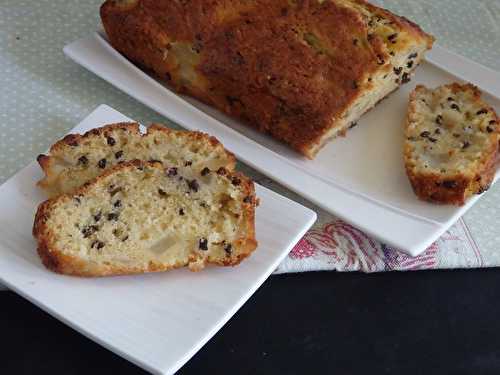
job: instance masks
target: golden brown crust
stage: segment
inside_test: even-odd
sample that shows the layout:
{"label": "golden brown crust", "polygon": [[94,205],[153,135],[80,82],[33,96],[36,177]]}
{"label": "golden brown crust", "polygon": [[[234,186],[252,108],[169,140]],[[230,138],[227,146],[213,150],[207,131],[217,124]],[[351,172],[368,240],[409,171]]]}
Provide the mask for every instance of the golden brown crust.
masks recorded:
{"label": "golden brown crust", "polygon": [[[468,198],[475,194],[481,194],[489,189],[496,172],[499,153],[499,144],[492,143],[490,149],[483,150],[483,159],[478,169],[471,175],[461,174],[457,174],[453,176],[444,175],[437,173],[419,173],[415,171],[415,164],[411,161],[412,153],[410,145],[407,143],[404,150],[405,168],[412,187],[418,198],[425,201],[441,204],[446,204],[463,205]],[[499,130],[499,120],[493,108],[481,101],[481,92],[477,87],[469,83],[465,84],[453,83],[443,86],[448,88],[455,94],[462,92],[468,92],[472,93],[474,102],[481,103],[481,107],[487,109],[494,115],[495,127],[496,131],[492,132],[491,137],[498,137]],[[415,89],[410,95],[408,114],[406,121],[406,128],[409,128],[409,120],[410,114],[416,112],[416,102],[418,93],[427,89],[422,85],[417,85]]]}
{"label": "golden brown crust", "polygon": [[102,135],[117,129],[121,129],[134,134],[140,134],[139,128],[139,124],[134,122],[123,122],[119,123],[109,124],[102,127],[92,129],[83,134],[69,134],[55,143],[50,147],[48,155],[41,154],[37,156],[37,161],[45,175],[45,177],[37,183],[38,186],[46,190],[50,191],[52,181],[56,178],[52,165],[57,161],[50,155],[64,152],[65,148],[70,147],[77,147],[87,139],[93,137]]}
{"label": "golden brown crust", "polygon": [[434,203],[447,204],[463,205],[468,197],[475,194],[480,194],[488,190],[490,186],[494,176],[496,168],[494,163],[488,163],[484,171],[479,171],[474,178],[468,178],[462,175],[457,175],[454,177],[448,177],[444,178],[438,174],[429,174],[425,175],[417,174],[411,169],[406,170],[415,194],[422,200]]}
{"label": "golden brown crust", "polygon": [[346,112],[363,94],[378,89],[366,81],[368,77],[382,71],[390,73],[394,67],[387,63],[392,58],[381,35],[370,34],[368,15],[385,17],[396,30],[407,33],[409,41],[391,46],[396,51],[411,51],[411,43],[431,48],[433,38],[411,22],[360,0],[301,1],[275,0],[230,1],[226,0],[178,2],[165,0],[138,0],[125,2],[108,0],[101,7],[102,22],[112,45],[135,63],[152,70],[162,79],[169,81],[179,92],[187,93],[289,144],[307,157],[312,158],[328,132],[340,124]]}
{"label": "golden brown crust", "polygon": [[375,14],[379,14],[388,19],[392,22],[398,25],[400,29],[403,29],[408,32],[414,35],[415,38],[419,38],[426,41],[428,49],[431,49],[435,39],[433,36],[425,32],[419,25],[415,23],[403,16],[396,15],[387,10],[383,8],[378,7],[372,4],[365,0],[355,0],[355,2],[365,7]]}
{"label": "golden brown crust", "polygon": [[68,134],[62,139],[51,146],[49,153],[58,151],[62,149],[67,146],[76,147],[83,143],[86,139],[97,136],[105,135],[109,132],[119,129],[135,134],[140,135],[139,124],[134,122],[123,122],[119,123],[115,123],[102,126],[103,127],[94,128],[84,133],[83,135],[79,134]]}
{"label": "golden brown crust", "polygon": [[[148,166],[158,168],[163,168],[162,164],[157,162],[146,162],[138,160],[125,162],[107,170],[101,175],[79,188],[72,194],[65,194],[48,200],[40,204],[35,215],[34,223],[32,232],[37,242],[37,251],[44,265],[49,269],[58,273],[76,276],[93,277],[133,274],[152,272],[159,272],[187,266],[194,271],[202,270],[205,264],[212,264],[222,266],[235,266],[252,253],[257,247],[257,242],[255,236],[255,225],[254,212],[256,204],[254,185],[250,179],[241,173],[224,170],[223,173],[218,173],[233,181],[236,177],[240,182],[243,190],[249,199],[245,203],[244,215],[246,216],[245,224],[247,225],[247,237],[239,240],[233,245],[238,248],[238,256],[227,258],[222,261],[208,257],[203,259],[203,263],[192,267],[190,263],[179,263],[173,266],[168,266],[155,262],[151,262],[145,267],[129,267],[113,265],[91,264],[75,257],[66,254],[54,244],[54,234],[46,224],[47,220],[51,214],[52,207],[61,201],[84,195],[95,185],[108,176],[131,167],[141,167]],[[200,259],[192,259],[194,263]]]}
{"label": "golden brown crust", "polygon": [[[165,134],[169,134],[173,132],[177,134],[183,134],[194,141],[196,140],[201,141],[207,139],[213,147],[224,147],[220,141],[215,137],[199,131],[175,130],[168,128],[161,124],[157,123],[152,123],[148,128],[147,132],[149,133],[157,131],[160,132],[164,132]],[[235,169],[236,165],[236,158],[234,154],[228,150],[224,149],[226,156],[229,161],[225,168],[231,171]]]}
{"label": "golden brown crust", "polygon": [[87,141],[95,137],[106,136],[118,129],[120,129],[132,135],[136,135],[141,137],[145,137],[156,132],[168,135],[172,134],[185,138],[188,142],[198,142],[207,141],[215,148],[219,147],[223,150],[227,163],[226,168],[233,171],[236,166],[236,159],[234,154],[225,149],[221,143],[214,137],[204,133],[197,131],[176,130],[168,128],[160,124],[153,124],[148,128],[146,133],[141,135],[138,123],[130,122],[124,122],[105,125],[101,127],[92,129],[82,135],[78,134],[71,134],[67,135],[62,139],[51,146],[48,155],[41,154],[37,157],[37,161],[46,176],[36,184],[45,190],[51,195],[58,195],[52,194],[52,190],[55,189],[54,184],[58,176],[57,168],[53,167],[57,164],[57,159],[61,157],[69,147],[74,148],[78,147]]}

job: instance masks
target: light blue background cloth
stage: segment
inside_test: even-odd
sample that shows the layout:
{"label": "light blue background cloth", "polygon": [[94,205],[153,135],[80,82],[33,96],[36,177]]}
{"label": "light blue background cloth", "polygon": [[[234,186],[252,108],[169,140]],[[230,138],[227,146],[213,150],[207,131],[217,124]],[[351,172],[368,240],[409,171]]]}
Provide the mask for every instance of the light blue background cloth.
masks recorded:
{"label": "light blue background cloth", "polygon": [[[176,126],[170,122],[65,57],[62,50],[67,43],[88,35],[101,27],[98,12],[101,0],[81,1],[67,0],[22,1],[10,0],[0,2],[0,183],[5,181],[47,148],[100,104],[105,103],[117,109],[126,115],[143,123],[160,122]],[[439,44],[500,72],[500,0],[387,0],[376,2],[420,24],[425,30],[435,35]],[[496,185],[466,214],[465,219],[479,247],[493,256],[490,265],[500,265],[500,223],[500,184]],[[295,199],[304,202],[300,197],[271,183],[266,184]],[[330,216],[306,201],[306,204],[320,213],[320,223]],[[257,180],[266,183],[266,179],[254,172],[249,171]]]}

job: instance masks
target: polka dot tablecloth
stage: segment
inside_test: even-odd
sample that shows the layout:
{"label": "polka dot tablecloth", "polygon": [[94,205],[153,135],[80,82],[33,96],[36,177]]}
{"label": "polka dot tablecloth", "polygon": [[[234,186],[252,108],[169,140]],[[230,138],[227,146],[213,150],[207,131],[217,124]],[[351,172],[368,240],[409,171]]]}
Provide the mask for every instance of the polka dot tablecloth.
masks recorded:
{"label": "polka dot tablecloth", "polygon": [[[4,182],[70,129],[101,103],[106,103],[132,118],[145,123],[156,121],[177,127],[172,123],[69,60],[63,54],[62,49],[65,44],[87,35],[100,27],[98,12],[101,0],[78,1],[74,0],[46,0],[40,1],[0,0],[0,183]],[[493,69],[500,70],[500,0],[384,0],[377,3],[417,22],[426,30],[434,34],[441,45]],[[243,166],[256,180],[288,196],[305,204],[319,212],[319,220],[315,227],[298,246],[280,268],[281,272],[327,269],[377,271],[392,269],[413,269],[414,260],[405,260],[404,256],[377,243],[372,254],[378,254],[379,263],[369,269],[369,261],[361,259],[364,237],[299,197],[253,171]],[[470,246],[479,249],[480,254],[460,257],[452,255],[460,253],[456,244],[450,247],[441,246],[439,240],[434,250],[436,262],[432,263],[428,255],[422,260],[420,268],[473,267],[500,265],[500,184],[496,184],[448,235],[451,238],[469,238]],[[330,252],[315,243],[323,236],[330,236],[337,258],[344,259],[338,254],[346,254],[345,262],[332,264],[332,258],[324,259],[317,254]],[[339,233],[347,234],[342,239]]]}

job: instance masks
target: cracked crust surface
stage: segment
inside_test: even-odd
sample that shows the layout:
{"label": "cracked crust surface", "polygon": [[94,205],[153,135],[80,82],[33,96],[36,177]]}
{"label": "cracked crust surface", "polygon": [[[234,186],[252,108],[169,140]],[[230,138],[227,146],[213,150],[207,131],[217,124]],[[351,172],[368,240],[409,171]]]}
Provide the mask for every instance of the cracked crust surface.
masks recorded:
{"label": "cracked crust surface", "polygon": [[163,271],[186,266],[195,271],[203,269],[207,264],[226,266],[237,265],[256,249],[254,214],[257,202],[253,182],[240,173],[232,172],[222,168],[217,171],[203,172],[195,171],[190,167],[179,168],[165,167],[160,163],[134,160],[115,166],[70,194],[65,194],[41,203],[36,214],[33,229],[33,234],[38,243],[37,251],[45,266],[55,272],[79,276],[104,276]]}
{"label": "cracked crust surface", "polygon": [[480,194],[488,190],[496,172],[500,137],[499,120],[493,108],[481,100],[481,92],[474,85],[453,83],[432,90],[420,85],[411,93],[406,124],[404,154],[405,168],[415,194],[423,200],[435,203],[463,205],[468,197],[474,194]]}
{"label": "cracked crust surface", "polygon": [[284,0],[195,0],[184,2],[164,0],[108,0],[101,6],[101,18],[111,44],[133,62],[155,72],[158,77],[169,82],[177,91],[189,94],[213,106],[286,143],[307,157],[312,158],[329,139],[345,133],[349,126],[374,105],[400,85],[409,81],[411,74],[433,43],[433,38],[412,22],[361,0],[292,1]]}

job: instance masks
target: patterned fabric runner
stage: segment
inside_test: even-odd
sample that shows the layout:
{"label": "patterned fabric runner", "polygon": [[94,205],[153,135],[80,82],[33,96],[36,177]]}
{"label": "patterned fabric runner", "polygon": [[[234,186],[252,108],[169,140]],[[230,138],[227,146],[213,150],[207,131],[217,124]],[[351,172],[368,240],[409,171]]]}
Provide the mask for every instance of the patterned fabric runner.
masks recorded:
{"label": "patterned fabric runner", "polygon": [[472,268],[484,266],[483,258],[465,222],[461,219],[423,253],[416,257],[411,257],[374,240],[349,224],[337,219],[312,229],[303,237],[277,269],[276,273],[302,272],[316,270],[357,271],[368,272],[395,271],[403,271],[446,268]]}

